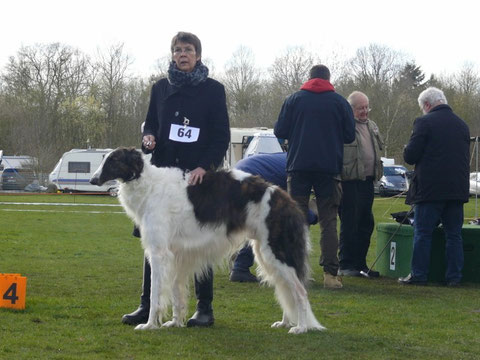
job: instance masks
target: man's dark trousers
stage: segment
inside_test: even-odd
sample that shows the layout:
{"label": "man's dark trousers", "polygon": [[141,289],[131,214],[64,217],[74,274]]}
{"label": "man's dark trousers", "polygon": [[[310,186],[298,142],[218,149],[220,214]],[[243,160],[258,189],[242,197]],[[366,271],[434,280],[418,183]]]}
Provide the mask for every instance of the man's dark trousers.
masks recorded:
{"label": "man's dark trousers", "polygon": [[370,240],[374,227],[374,219],[372,211],[374,196],[374,190],[373,177],[367,177],[364,181],[360,180],[344,181],[342,185],[343,194],[339,214],[341,221],[339,245],[339,260],[340,268],[361,271],[367,269],[366,258],[370,244]]}

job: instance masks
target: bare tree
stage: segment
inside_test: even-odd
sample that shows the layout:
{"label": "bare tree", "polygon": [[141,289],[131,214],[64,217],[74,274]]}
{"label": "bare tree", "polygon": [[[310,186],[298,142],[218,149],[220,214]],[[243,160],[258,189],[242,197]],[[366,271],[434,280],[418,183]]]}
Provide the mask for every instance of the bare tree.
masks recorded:
{"label": "bare tree", "polygon": [[356,55],[350,62],[351,71],[352,71],[357,82],[367,87],[372,81],[375,83],[380,83],[391,84],[405,64],[404,56],[399,52],[382,45],[376,44],[371,44],[367,47],[364,47],[357,50]]}
{"label": "bare tree", "polygon": [[283,96],[286,96],[298,90],[303,83],[307,80],[309,71],[314,64],[314,56],[309,52],[304,49],[304,47],[289,47],[285,52],[283,56],[276,58],[270,70],[271,79],[273,84],[281,91]]}
{"label": "bare tree", "polygon": [[461,93],[473,95],[478,93],[480,90],[480,79],[478,73],[475,69],[473,63],[465,63],[459,73],[454,76],[455,81],[458,88]]}
{"label": "bare tree", "polygon": [[225,67],[225,76],[223,80],[227,94],[227,100],[230,118],[233,125],[238,126],[258,126],[258,114],[261,104],[261,92],[260,71],[254,66],[254,58],[251,50],[243,46],[240,46]]}
{"label": "bare tree", "polygon": [[16,153],[36,154],[39,159],[40,166],[50,166],[65,142],[64,122],[62,118],[62,110],[65,104],[85,94],[88,58],[75,49],[58,43],[21,47],[16,57],[11,57],[2,78],[4,84],[3,93],[8,109],[7,113],[13,118],[1,119],[10,123],[10,133],[11,145]]}
{"label": "bare tree", "polygon": [[315,60],[314,55],[303,47],[287,47],[283,54],[275,59],[272,65],[268,70],[269,78],[264,80],[262,93],[263,103],[261,110],[263,122],[263,126],[273,126],[278,117],[282,105],[286,97],[299,90],[302,84],[308,79],[308,75],[310,70],[314,64]]}
{"label": "bare tree", "polygon": [[465,63],[460,71],[452,76],[452,84],[455,89],[453,93],[449,94],[449,102],[453,107],[455,111],[460,117],[466,121],[473,136],[480,136],[480,77],[472,63]]}
{"label": "bare tree", "polygon": [[106,146],[111,147],[116,146],[116,139],[121,131],[124,131],[122,127],[125,119],[122,107],[123,101],[122,101],[126,91],[126,85],[129,79],[129,75],[128,71],[132,61],[128,55],[124,54],[124,44],[120,43],[111,46],[106,52],[99,51],[99,59],[96,65],[98,72],[98,79],[100,98],[106,114]]}

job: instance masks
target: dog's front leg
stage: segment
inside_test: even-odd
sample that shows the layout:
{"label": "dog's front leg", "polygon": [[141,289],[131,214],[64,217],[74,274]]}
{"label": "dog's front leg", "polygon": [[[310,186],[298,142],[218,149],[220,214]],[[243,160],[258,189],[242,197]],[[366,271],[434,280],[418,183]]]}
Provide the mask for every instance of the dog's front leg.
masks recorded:
{"label": "dog's front leg", "polygon": [[149,257],[151,268],[151,283],[150,306],[149,318],[146,324],[139,324],[134,330],[151,330],[158,329],[161,325],[161,320],[166,309],[165,292],[166,275],[170,266],[170,261],[169,256],[164,256],[165,252],[162,254],[157,252]]}
{"label": "dog's front leg", "polygon": [[177,268],[174,272],[176,273],[175,278],[173,283],[172,296],[172,320],[165,322],[161,327],[183,327],[185,321],[186,315],[186,311],[187,285],[186,287],[187,276],[185,275]]}

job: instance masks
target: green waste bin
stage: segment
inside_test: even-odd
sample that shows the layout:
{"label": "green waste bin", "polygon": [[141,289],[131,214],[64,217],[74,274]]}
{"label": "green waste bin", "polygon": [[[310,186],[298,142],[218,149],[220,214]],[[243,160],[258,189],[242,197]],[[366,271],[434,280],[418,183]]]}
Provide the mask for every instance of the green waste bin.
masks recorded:
{"label": "green waste bin", "polygon": [[[391,242],[378,260],[376,266],[377,271],[383,276],[394,278],[406,276],[410,273],[413,247],[413,227],[409,225],[401,225],[397,223],[381,223],[377,225],[377,242],[376,251],[377,257],[392,237]],[[464,225],[462,229],[462,233],[464,252],[464,258],[463,281],[472,282],[480,282],[480,226],[476,225]],[[435,282],[443,282],[445,278],[446,263],[445,262],[445,236],[442,228],[436,228],[433,233],[431,254],[428,281]]]}
{"label": "green waste bin", "polygon": [[475,282],[480,283],[480,225],[464,225],[462,229],[462,233],[464,254],[464,258],[463,281],[468,282]]}

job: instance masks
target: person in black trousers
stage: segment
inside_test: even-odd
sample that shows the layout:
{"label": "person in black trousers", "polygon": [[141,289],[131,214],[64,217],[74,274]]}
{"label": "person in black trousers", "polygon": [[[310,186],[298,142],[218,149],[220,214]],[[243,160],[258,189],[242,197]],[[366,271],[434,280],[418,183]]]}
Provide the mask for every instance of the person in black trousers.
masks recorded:
{"label": "person in black trousers", "polygon": [[[192,186],[201,182],[207,170],[219,168],[223,160],[230,140],[230,132],[224,85],[208,77],[208,69],[201,61],[201,42],[193,33],[180,32],[173,37],[171,44],[172,61],[166,78],[161,79],[152,86],[150,102],[143,130],[142,150],[147,153],[152,153],[151,164],[160,167],[177,167],[190,173],[189,181]],[[213,297],[213,272],[210,268],[202,278],[195,277],[195,290],[197,301],[196,312],[187,322],[187,326],[211,326],[214,322],[212,303]],[[134,313],[123,315],[122,322],[131,325],[141,324],[148,320],[150,304],[151,270],[147,258],[144,262],[143,291],[139,308]],[[136,237],[141,235],[135,229]]]}
{"label": "person in black trousers", "polygon": [[339,262],[340,268],[338,272],[340,276],[361,276],[361,271],[368,272],[371,277],[379,277],[379,272],[369,269],[366,263],[366,257],[369,249],[371,236],[374,229],[374,218],[372,209],[374,197],[374,182],[379,180],[383,174],[383,168],[381,158],[381,151],[383,147],[383,141],[380,135],[378,127],[368,116],[370,110],[368,97],[363,92],[355,91],[347,99],[353,110],[355,121],[355,141],[344,146],[344,153],[342,175],[342,199],[339,210],[340,221],[341,219],[339,246]]}

